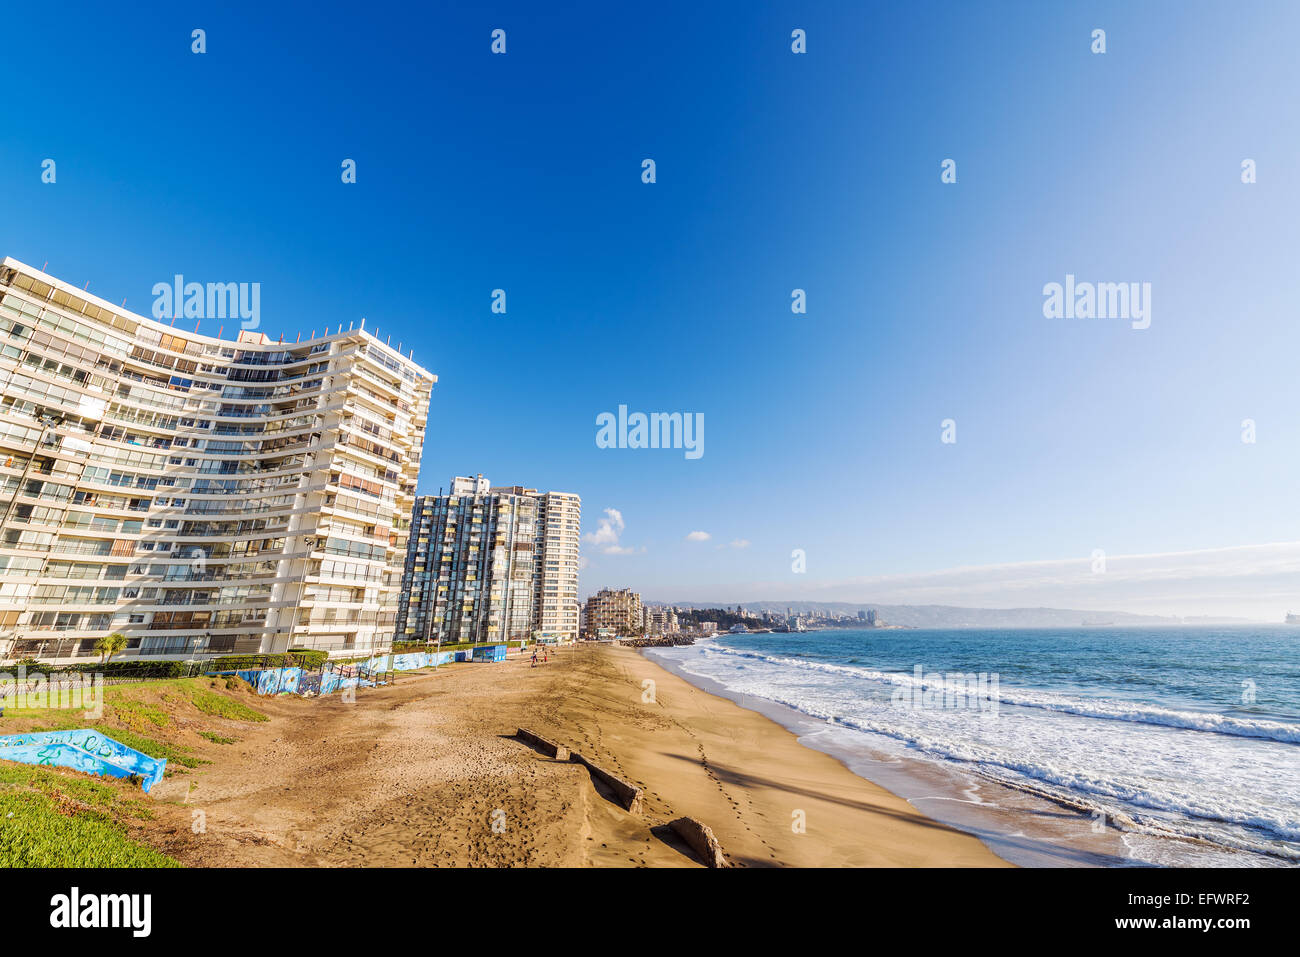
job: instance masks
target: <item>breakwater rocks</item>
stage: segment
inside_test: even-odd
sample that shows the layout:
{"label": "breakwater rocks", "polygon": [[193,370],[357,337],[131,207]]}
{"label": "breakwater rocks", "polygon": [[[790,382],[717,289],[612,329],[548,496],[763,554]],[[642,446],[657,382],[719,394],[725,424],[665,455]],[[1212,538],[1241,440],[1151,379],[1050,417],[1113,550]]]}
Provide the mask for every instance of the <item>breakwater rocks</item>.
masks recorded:
{"label": "breakwater rocks", "polygon": [[621,643],[626,646],[635,648],[652,647],[669,647],[694,645],[695,636],[678,636],[669,636],[631,639],[624,639]]}

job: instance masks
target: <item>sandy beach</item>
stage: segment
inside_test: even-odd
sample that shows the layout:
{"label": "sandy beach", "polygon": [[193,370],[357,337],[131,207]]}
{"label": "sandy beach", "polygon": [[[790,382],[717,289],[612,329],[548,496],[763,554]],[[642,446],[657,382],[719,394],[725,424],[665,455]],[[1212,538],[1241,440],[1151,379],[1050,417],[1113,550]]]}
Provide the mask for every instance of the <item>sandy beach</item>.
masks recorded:
{"label": "sandy beach", "polygon": [[[676,817],[691,816],[712,828],[732,866],[1007,866],[976,838],[926,818],[905,801],[854,774],[832,756],[806,748],[774,721],[696,688],[626,647],[580,645],[553,651],[547,664],[533,668],[525,657],[498,664],[465,664],[401,676],[393,687],[363,690],[352,705],[337,696],[315,699],[248,699],[272,719],[242,732],[238,744],[202,749],[211,764],[168,778],[154,788],[155,819],[135,836],[192,866],[700,866],[699,858],[665,826]],[[536,730],[644,789],[644,808],[635,815],[597,789],[585,767],[545,756],[512,736],[518,726]]]}

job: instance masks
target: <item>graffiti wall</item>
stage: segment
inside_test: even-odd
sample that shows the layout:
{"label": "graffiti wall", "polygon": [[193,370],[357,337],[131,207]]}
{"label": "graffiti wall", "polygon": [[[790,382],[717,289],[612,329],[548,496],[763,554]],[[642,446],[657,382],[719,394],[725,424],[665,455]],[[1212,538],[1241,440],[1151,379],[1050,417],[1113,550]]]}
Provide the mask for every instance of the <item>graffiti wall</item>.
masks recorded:
{"label": "graffiti wall", "polygon": [[0,758],[28,764],[66,767],[86,773],[120,778],[138,776],[146,793],[163,777],[167,759],[156,759],[91,729],[79,729],[0,736]]}
{"label": "graffiti wall", "polygon": [[259,695],[266,695],[282,693],[297,693],[299,680],[303,677],[303,669],[294,667],[240,671],[236,674],[252,685]]}
{"label": "graffiti wall", "polygon": [[347,664],[331,664],[323,672],[307,672],[297,667],[245,670],[234,673],[249,683],[259,695],[273,695],[283,693],[306,695],[330,694],[345,688],[372,687],[377,683],[376,678],[390,671],[404,671],[446,664],[463,659],[460,652],[441,652],[392,654]]}

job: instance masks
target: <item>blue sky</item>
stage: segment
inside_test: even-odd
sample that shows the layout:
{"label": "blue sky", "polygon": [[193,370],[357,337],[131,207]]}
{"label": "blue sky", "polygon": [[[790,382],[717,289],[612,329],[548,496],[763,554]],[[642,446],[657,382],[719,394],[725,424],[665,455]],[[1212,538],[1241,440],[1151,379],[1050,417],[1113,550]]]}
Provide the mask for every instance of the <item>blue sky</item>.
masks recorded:
{"label": "blue sky", "polygon": [[[147,314],[153,284],[182,272],[189,280],[261,282],[262,331],[289,337],[364,317],[437,374],[421,487],[432,492],[457,473],[581,494],[586,532],[611,508],[623,519],[616,554],[589,542],[581,590],[628,584],[657,600],[888,599],[881,578],[1031,562],[1087,563],[1094,548],[1116,557],[1218,550],[1300,540],[1296,487],[1300,170],[1294,4],[850,3],[537,6],[510,2],[466,10],[315,4],[292,16],[270,4],[66,5],[9,9],[1,69],[8,108],[0,146],[0,251]],[[1042,287],[1070,273],[1083,280],[1152,283],[1152,324],[1043,318]],[[618,408],[704,413],[705,453],[597,448],[595,417]],[[1159,611],[1276,615],[1300,595],[1271,571],[1267,587],[1241,582],[1211,600],[1202,584],[1171,585]],[[1157,610],[1137,593],[1109,593],[1092,579],[1086,589],[967,591],[959,578],[938,599],[957,604],[1060,604]],[[790,313],[791,289],[807,290],[808,314]],[[489,53],[492,29],[507,30],[507,55]],[[207,54],[189,52],[194,27],[207,30]],[[792,29],[807,30],[808,53],[790,52]],[[357,184],[340,182],[342,159],[357,160]],[[957,184],[939,182],[944,158],[957,160]],[[40,183],[42,159],[57,160],[57,183]],[[940,443],[942,419],[957,420],[957,443]],[[1107,53],[1090,53],[1092,29],[1106,29]],[[490,312],[494,288],[507,290],[507,314]],[[642,159],[657,161],[657,183],[641,183]],[[1244,158],[1257,161],[1258,183],[1240,180]],[[1256,420],[1257,443],[1241,442],[1242,419]],[[806,552],[807,573],[791,573],[794,548]]]}

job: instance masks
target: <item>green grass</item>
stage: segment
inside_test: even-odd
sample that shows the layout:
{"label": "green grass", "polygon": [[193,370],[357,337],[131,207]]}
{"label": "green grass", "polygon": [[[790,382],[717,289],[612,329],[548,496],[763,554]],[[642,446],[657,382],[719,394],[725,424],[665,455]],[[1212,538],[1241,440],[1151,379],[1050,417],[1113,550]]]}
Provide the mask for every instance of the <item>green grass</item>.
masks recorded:
{"label": "green grass", "polygon": [[110,705],[120,720],[129,727],[138,729],[147,723],[159,728],[167,727],[171,722],[170,716],[161,708],[144,702],[123,698],[119,698]]}
{"label": "green grass", "polygon": [[[153,817],[147,802],[132,796],[139,791],[104,778],[0,761],[0,867],[180,867],[174,859],[130,839],[127,827]],[[21,721],[33,731],[52,731],[91,727],[141,752],[167,760],[167,777],[210,763],[194,755],[192,748],[155,738],[159,731],[177,732],[180,726],[190,727],[215,744],[234,744],[238,739],[201,727],[190,707],[201,716],[251,723],[270,719],[225,690],[236,686],[222,679],[197,678],[157,680],[105,688],[103,718],[86,718],[83,706],[66,709],[6,709],[4,722]]]}
{"label": "green grass", "polygon": [[[160,704],[142,700],[144,693],[157,693],[165,702],[189,704],[203,715],[245,722],[263,722],[269,720],[267,716],[234,697],[221,693],[219,683],[214,691],[212,678],[159,680],[105,688],[105,719],[87,719],[81,707],[70,709],[7,709],[6,718],[35,720],[41,723],[32,731],[56,731],[90,726],[132,748],[168,761],[167,776],[211,763],[194,755],[191,748],[159,740],[151,735],[152,730],[173,727],[175,723],[171,715]],[[237,740],[214,733],[200,731],[202,735],[215,743],[228,744]]]}
{"label": "green grass", "polygon": [[129,839],[122,819],[147,820],[151,814],[141,802],[122,797],[118,790],[96,777],[65,776],[41,767],[0,765],[0,867],[178,867],[178,861]]}
{"label": "green grass", "polygon": [[121,807],[135,817],[146,818],[152,816],[152,812],[142,801],[123,798],[115,788],[100,777],[78,775],[74,776],[54,773],[44,767],[10,764],[0,764],[0,786],[7,785],[38,790],[49,795],[65,795],[79,802],[107,811]]}
{"label": "green grass", "polygon": [[[104,704],[118,723],[139,735],[147,735],[149,728],[167,728],[173,724],[172,717],[161,705],[141,700],[142,693],[155,692],[165,701],[188,703],[202,714],[244,722],[263,722],[269,720],[267,716],[234,697],[221,693],[222,685],[210,678],[159,680],[105,688]],[[6,718],[38,720],[48,722],[54,714],[57,725],[41,729],[50,730],[98,725],[100,721],[84,718],[81,707],[69,709],[6,709]],[[115,733],[115,726],[101,727],[105,733]],[[65,716],[76,716],[70,722]]]}
{"label": "green grass", "polygon": [[269,720],[268,716],[256,710],[239,700],[217,692],[193,685],[188,689],[191,703],[199,711],[208,715],[246,722],[264,722]]}
{"label": "green grass", "polygon": [[177,764],[184,768],[192,769],[211,762],[193,756],[192,749],[182,746],[156,740],[126,729],[109,728],[100,730],[128,746],[156,758],[164,758],[169,762],[164,776],[170,776]]}

